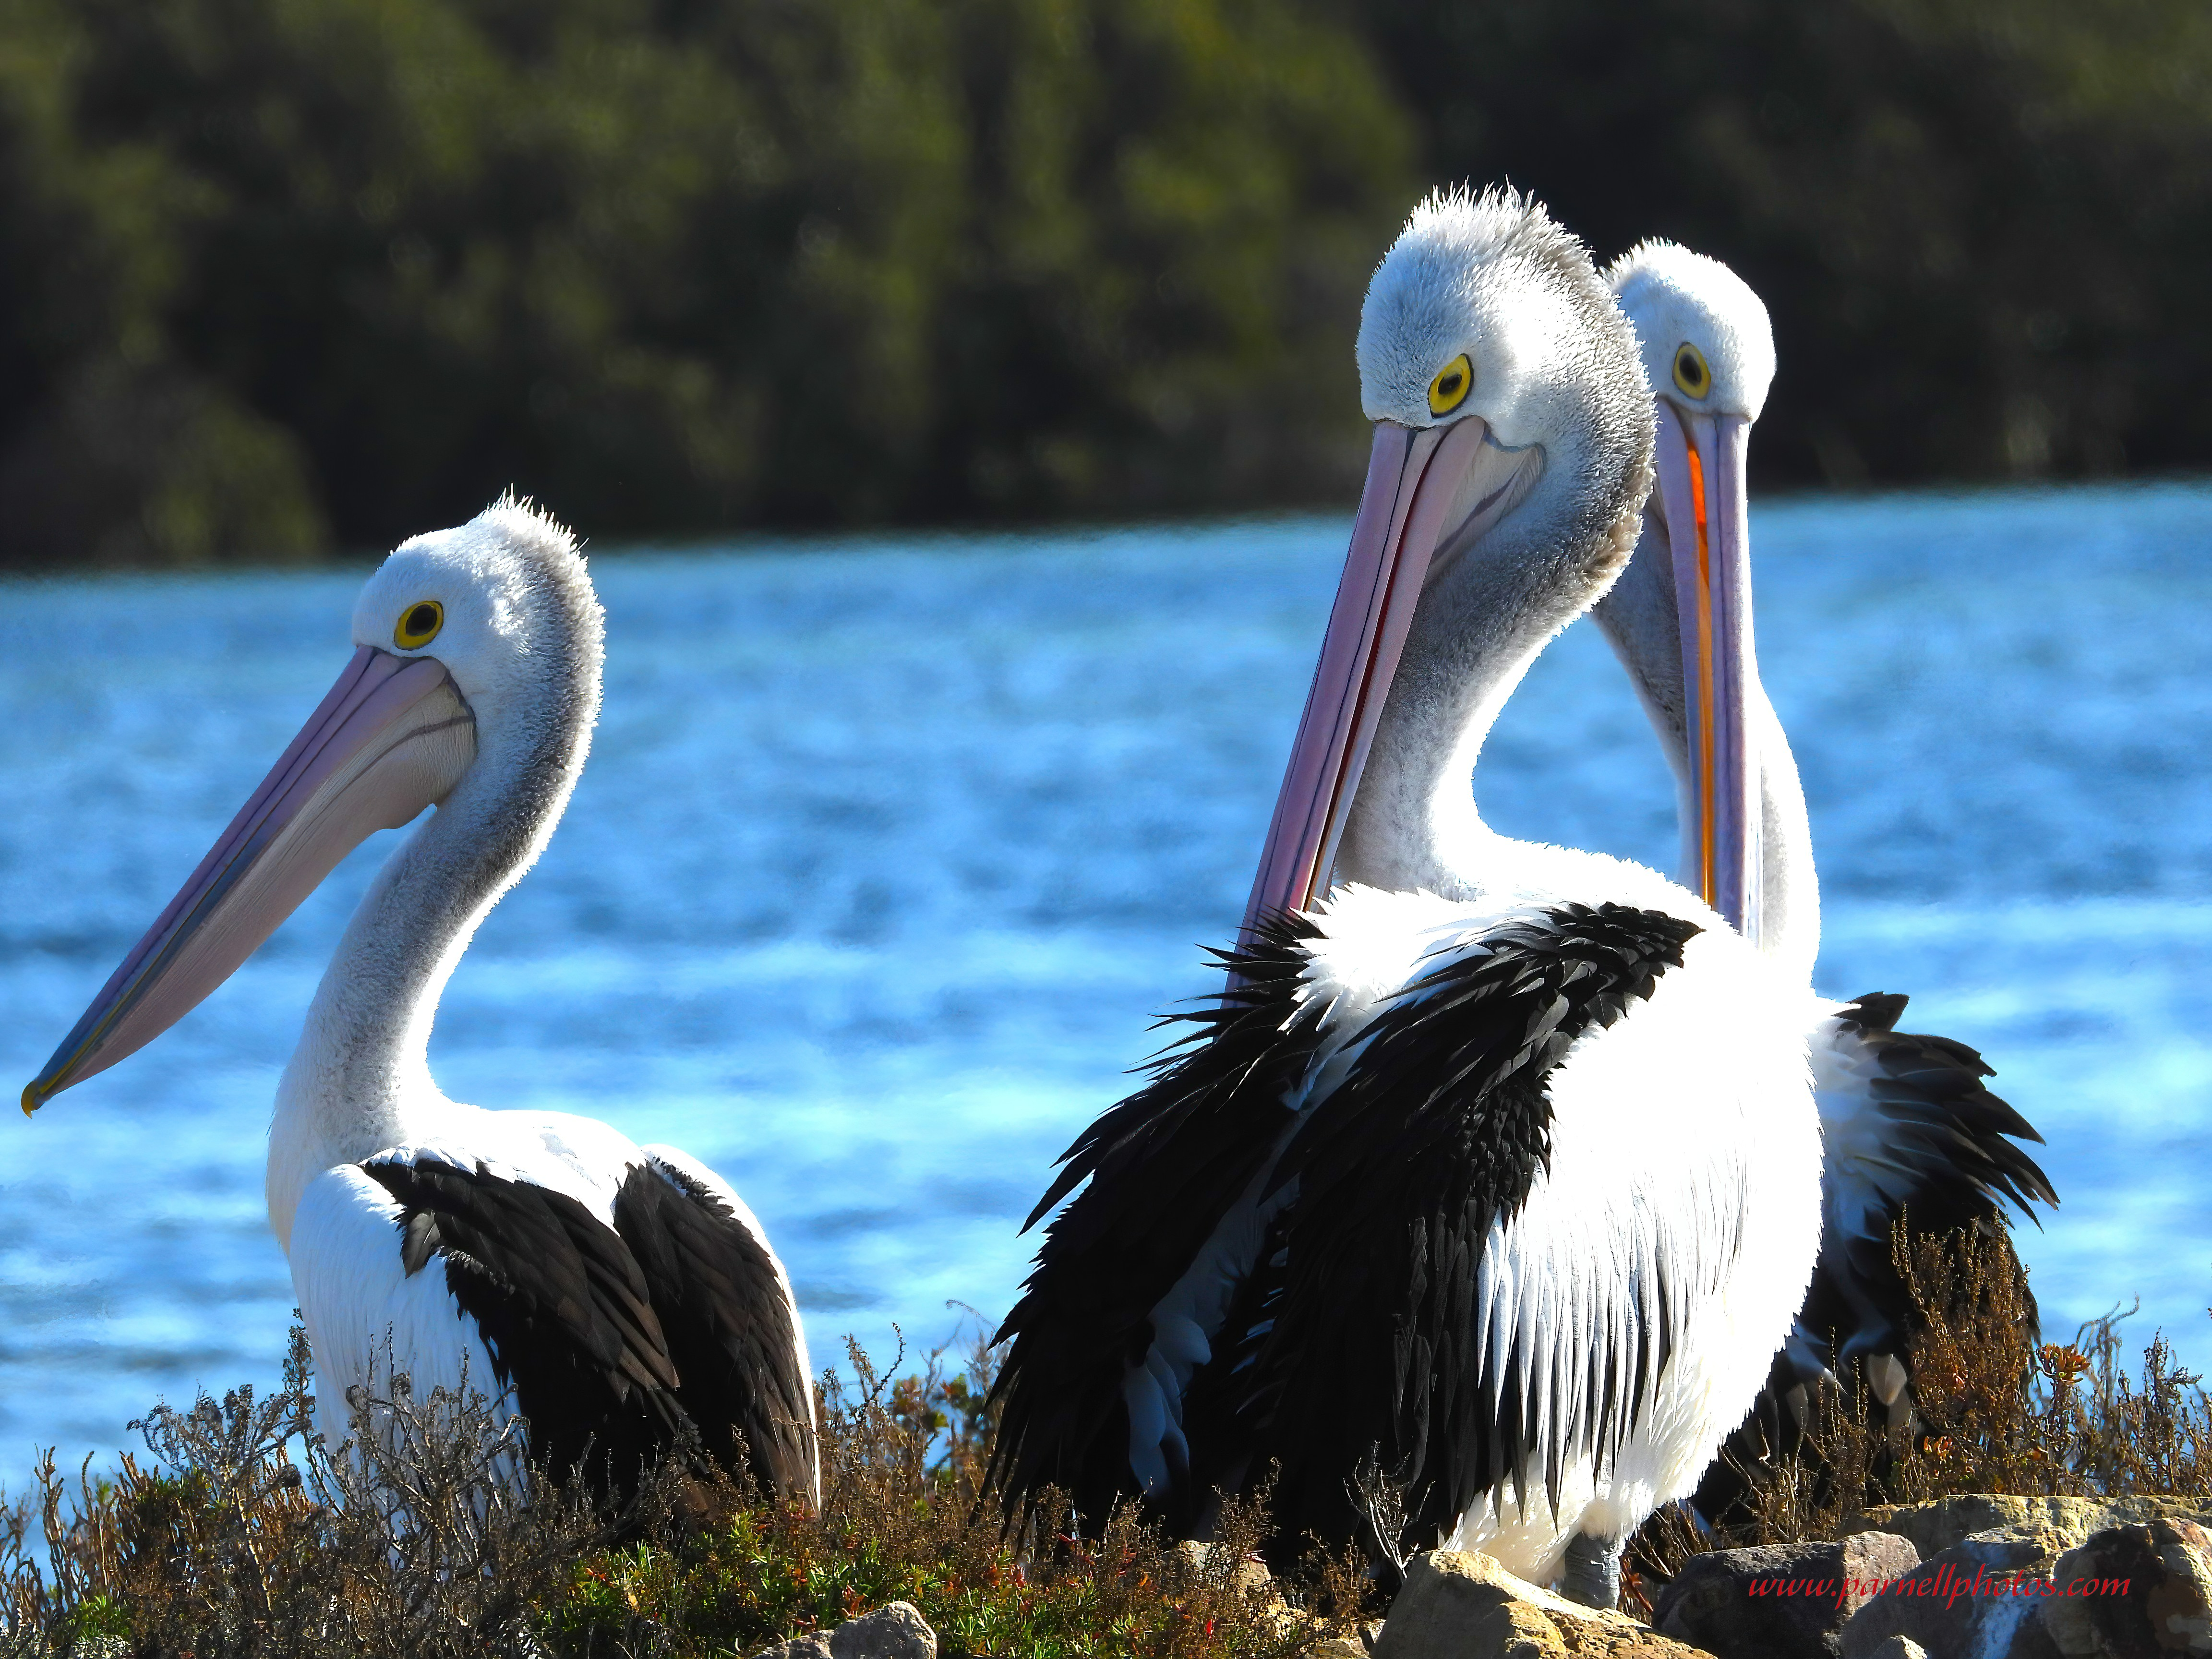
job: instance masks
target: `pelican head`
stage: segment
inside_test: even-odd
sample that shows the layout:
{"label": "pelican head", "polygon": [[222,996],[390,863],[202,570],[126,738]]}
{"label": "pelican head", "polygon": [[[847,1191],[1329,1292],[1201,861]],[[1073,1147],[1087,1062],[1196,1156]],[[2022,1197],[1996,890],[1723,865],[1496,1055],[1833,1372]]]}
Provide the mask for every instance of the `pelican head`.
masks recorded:
{"label": "pelican head", "polygon": [[[1307,906],[1326,889],[1388,701],[1407,719],[1466,725],[1469,710],[1415,708],[1436,688],[1481,685],[1477,662],[1526,661],[1552,633],[1595,600],[1627,559],[1650,474],[1652,417],[1631,333],[1583,245],[1531,198],[1498,189],[1437,192],[1419,206],[1376,271],[1364,307],[1356,346],[1364,411],[1376,424],[1344,576],[1246,919]],[[1394,690],[1402,659],[1422,665],[1424,687]],[[1502,698],[1510,684],[1485,685],[1479,695]]]}
{"label": "pelican head", "polygon": [[160,1035],[225,981],[347,854],[374,830],[404,825],[428,806],[467,811],[476,828],[439,890],[467,913],[441,930],[461,939],[541,849],[579,771],[598,704],[601,659],[601,615],[572,537],[553,521],[510,497],[459,528],[415,538],[392,553],[364,586],[353,614],[354,654],[322,702],[159,919],[132,950],[21,1097],[27,1115],[55,1094],[112,1066]]}
{"label": "pelican head", "polygon": [[1645,376],[1655,395],[1681,415],[1738,418],[1748,423],[1759,418],[1775,372],[1776,353],[1769,314],[1757,294],[1725,264],[1663,240],[1653,240],[1632,248],[1608,266],[1604,275],[1638,335]]}
{"label": "pelican head", "polygon": [[1636,558],[1597,614],[1659,725],[1676,741],[1670,747],[1685,795],[1685,878],[1732,924],[1758,942],[1763,859],[1757,732],[1746,714],[1757,694],[1750,590],[1746,455],[1750,428],[1763,408],[1777,362],[1768,313],[1755,292],[1724,264],[1666,241],[1649,241],[1628,252],[1606,274],[1637,333],[1658,421],[1657,490],[1647,512]]}

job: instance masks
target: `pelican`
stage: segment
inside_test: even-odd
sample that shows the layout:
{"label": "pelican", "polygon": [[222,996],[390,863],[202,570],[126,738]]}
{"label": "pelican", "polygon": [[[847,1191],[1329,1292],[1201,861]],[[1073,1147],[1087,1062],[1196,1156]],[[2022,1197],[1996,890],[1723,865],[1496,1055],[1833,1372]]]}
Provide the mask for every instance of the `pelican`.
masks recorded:
{"label": "pelican", "polygon": [[509,496],[463,526],[404,542],[367,582],[352,614],[353,658],[283,756],[21,1096],[26,1113],[148,1044],[223,982],[362,839],[436,808],[381,867],[325,973],[277,1091],[265,1177],[270,1226],[286,1253],[318,1371],[319,1413],[343,1426],[355,1384],[381,1398],[393,1372],[406,1372],[419,1399],[438,1385],[489,1396],[498,1421],[521,1415],[532,1460],[562,1477],[584,1468],[603,1489],[626,1490],[643,1461],[696,1435],[702,1451],[784,1495],[818,1497],[817,1455],[805,1337],[787,1277],[750,1210],[714,1172],[672,1146],[638,1146],[600,1121],[561,1113],[485,1109],[447,1099],[430,1076],[426,1049],[440,994],[479,924],[547,845],[581,770],[601,700],[603,615],[573,537],[550,519]]}
{"label": "pelican", "polygon": [[[1659,422],[1658,481],[1632,562],[1593,612],[1630,677],[1676,779],[1684,884],[1698,887],[1781,972],[1809,981],[1819,950],[1819,891],[1805,799],[1789,741],[1757,678],[1753,650],[1745,460],[1750,429],[1761,411],[1777,362],[1768,314],[1756,294],[1724,264],[1670,243],[1653,240],[1628,252],[1608,268],[1607,279],[1638,335]],[[1947,1038],[1898,1032],[1905,996],[1875,993],[1830,1007],[1804,1033],[1824,1133],[1821,1246],[1812,1281],[1756,1419],[1770,1434],[1804,1422],[1809,1384],[1862,1376],[1893,1423],[1909,1420],[1907,1349],[1923,1322],[1892,1260],[1892,1230],[1905,1219],[1914,1235],[1937,1236],[1964,1228],[2002,1237],[2006,1201],[2033,1218],[2030,1200],[2058,1201],[2043,1170],[2010,1137],[2041,1142],[2033,1127],[1981,1081],[1993,1073],[1975,1050]],[[1698,805],[1717,773],[1704,714],[1725,691],[1714,675],[1733,665],[1743,676],[1750,837],[1741,865],[1717,860]],[[1711,597],[1723,570],[1735,602],[1724,611]],[[1732,628],[1742,639],[1717,650],[1713,633]],[[1686,630],[1680,616],[1708,618]]]}
{"label": "pelican", "polygon": [[[1620,1544],[1658,1504],[1686,1494],[1750,1406],[1802,1299],[1818,1243],[1820,1143],[1802,1036],[1816,1007],[1803,983],[1778,974],[1696,894],[1631,862],[1501,837],[1480,818],[1468,780],[1495,715],[1543,646],[1604,592],[1628,557],[1650,482],[1654,423],[1632,333],[1580,244],[1532,200],[1498,190],[1436,194],[1418,208],[1371,280],[1356,350],[1373,444],[1347,562],[1224,991],[1138,1093],[1105,1113],[1072,1146],[1031,1223],[1066,1198],[1006,1324],[996,1474],[1011,1504],[1054,1484],[1091,1524],[1118,1499],[1139,1498],[1181,1531],[1204,1531],[1212,1493],[1268,1493],[1280,1539],[1362,1542],[1387,1577],[1411,1548],[1482,1548],[1516,1572],[1600,1606],[1617,1600]],[[1724,850],[1744,834],[1741,814],[1718,813],[1714,833]]]}

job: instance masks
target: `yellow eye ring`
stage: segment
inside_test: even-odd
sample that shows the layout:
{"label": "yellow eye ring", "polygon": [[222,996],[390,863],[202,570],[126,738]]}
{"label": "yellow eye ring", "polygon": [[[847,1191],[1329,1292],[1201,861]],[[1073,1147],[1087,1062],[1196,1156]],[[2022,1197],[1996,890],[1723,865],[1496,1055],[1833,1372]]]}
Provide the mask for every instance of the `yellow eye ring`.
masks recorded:
{"label": "yellow eye ring", "polygon": [[1432,416],[1441,416],[1456,409],[1465,399],[1471,389],[1474,377],[1471,360],[1464,352],[1440,370],[1429,385],[1427,395],[1429,409]]}
{"label": "yellow eye ring", "polygon": [[426,599],[412,605],[403,612],[395,626],[393,639],[396,646],[404,650],[419,649],[430,642],[441,629],[443,619],[442,605],[436,600]]}
{"label": "yellow eye ring", "polygon": [[1711,374],[1705,357],[1693,343],[1684,342],[1675,354],[1673,369],[1674,383],[1686,394],[1694,398],[1703,398],[1711,390]]}

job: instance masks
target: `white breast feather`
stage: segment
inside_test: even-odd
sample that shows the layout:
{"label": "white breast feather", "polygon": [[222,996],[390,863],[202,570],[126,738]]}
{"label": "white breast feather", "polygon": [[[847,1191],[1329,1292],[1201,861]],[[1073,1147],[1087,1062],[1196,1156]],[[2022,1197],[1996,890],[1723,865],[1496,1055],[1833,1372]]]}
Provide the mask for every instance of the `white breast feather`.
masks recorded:
{"label": "white breast feather", "polygon": [[[1819,1237],[1820,1144],[1802,1040],[1807,994],[1775,976],[1734,934],[1705,933],[1684,946],[1684,966],[1662,976],[1650,1000],[1610,1027],[1581,1036],[1551,1076],[1553,1158],[1518,1215],[1493,1227],[1484,1254],[1478,1302],[1486,1362],[1494,1376],[1515,1353],[1539,1416],[1538,1446],[1555,1431],[1571,1446],[1555,1520],[1549,1504],[1479,1503],[1443,1540],[1451,1547],[1482,1548],[1535,1582],[1548,1582],[1575,1533],[1611,1535],[1632,1527],[1656,1505],[1691,1492],[1720,1443],[1741,1420],[1805,1292]],[[1668,1283],[1672,1350],[1638,1428],[1608,1459],[1593,1443],[1606,1379],[1587,1373],[1594,1349],[1630,1364],[1632,1326],[1656,1327],[1656,1281]],[[1632,1398],[1638,1379],[1623,1370],[1611,1379],[1617,1399]],[[1540,1493],[1545,1470],[1537,1460],[1524,1473],[1523,1491]]]}

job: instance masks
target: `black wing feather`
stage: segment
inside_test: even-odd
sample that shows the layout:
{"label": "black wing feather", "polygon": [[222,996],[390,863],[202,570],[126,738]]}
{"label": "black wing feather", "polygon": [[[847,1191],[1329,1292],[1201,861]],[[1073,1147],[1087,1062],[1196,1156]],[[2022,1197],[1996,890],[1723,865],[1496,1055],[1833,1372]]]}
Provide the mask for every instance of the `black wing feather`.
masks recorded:
{"label": "black wing feather", "polygon": [[994,1395],[1002,1412],[991,1473],[1010,1509],[1024,1507],[1048,1484],[1071,1494],[1085,1522],[1097,1523],[1117,1499],[1133,1495],[1122,1379],[1152,1345],[1151,1310],[1181,1277],[1224,1215],[1251,1184],[1291,1121],[1283,1097],[1304,1075],[1318,1038],[1318,1017],[1297,1000],[1314,924],[1294,915],[1262,923],[1246,950],[1214,953],[1231,974],[1231,985],[1208,1008],[1174,1018],[1195,1028],[1152,1063],[1152,1081],[1097,1119],[1062,1157],[1063,1168],[1029,1218],[1033,1224],[1087,1180],[1089,1183],[1048,1226],[1033,1271],[995,1340],[1012,1343]]}
{"label": "black wing feather", "polygon": [[748,1468],[769,1492],[811,1495],[817,1480],[811,1385],[801,1367],[793,1310],[769,1251],[718,1196],[682,1170],[648,1156],[648,1162],[634,1169],[616,1196],[614,1227],[632,1252],[666,1334],[670,1356],[681,1379],[676,1398],[700,1430],[705,1450],[728,1468]]}
{"label": "black wing feather", "polygon": [[2007,1202],[2033,1220],[2034,1200],[2056,1206],[2057,1197],[2043,1170],[2015,1140],[2043,1139],[2017,1111],[1983,1085],[1994,1073],[1978,1051],[1948,1038],[1894,1030],[1908,999],[1892,993],[1858,998],[1837,1017],[1842,1040],[1863,1042],[1878,1069],[1870,1086],[1871,1109],[1883,1118],[1887,1164],[1881,1185],[1885,1204],[1875,1224],[1865,1236],[1841,1236],[1825,1227],[1820,1259],[1799,1323],[1801,1345],[1810,1345],[1827,1366],[1871,1352],[1893,1352],[1902,1361],[1917,1330],[1917,1313],[1892,1255],[1891,1230],[1902,1218],[1913,1236],[1942,1237],[1965,1228],[1984,1234],[2005,1229]]}
{"label": "black wing feather", "polygon": [[416,1163],[380,1159],[361,1166],[403,1207],[399,1224],[411,1273],[432,1254],[442,1260],[448,1290],[483,1334],[499,1383],[528,1420],[532,1454],[544,1466],[562,1475],[584,1466],[592,1480],[623,1491],[635,1483],[641,1464],[677,1437],[683,1414],[676,1396],[679,1379],[644,1278],[623,1242],[585,1206],[564,1194],[494,1175],[480,1162],[473,1170],[425,1158]]}
{"label": "black wing feather", "polygon": [[[618,1193],[613,1228],[575,1198],[536,1184],[427,1158],[374,1160],[361,1166],[402,1208],[398,1220],[403,1262],[410,1275],[440,1259],[450,1294],[483,1334],[499,1389],[512,1391],[537,1462],[562,1476],[580,1468],[601,1489],[629,1492],[645,1463],[689,1440],[734,1470],[735,1434],[742,1432],[757,1472],[775,1492],[812,1492],[812,1427],[804,1377],[797,1376],[788,1314],[765,1250],[719,1202],[657,1162],[633,1169]],[[781,1308],[782,1346],[761,1284],[763,1274]]]}

